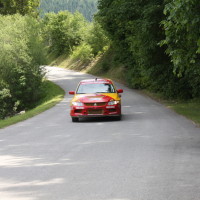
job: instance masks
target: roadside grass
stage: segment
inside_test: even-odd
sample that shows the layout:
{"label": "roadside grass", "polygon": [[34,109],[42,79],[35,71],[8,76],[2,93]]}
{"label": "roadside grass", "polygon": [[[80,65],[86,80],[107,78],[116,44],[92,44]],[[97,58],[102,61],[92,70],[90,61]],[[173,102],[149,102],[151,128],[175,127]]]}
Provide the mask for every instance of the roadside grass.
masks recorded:
{"label": "roadside grass", "polygon": [[[64,56],[61,56],[58,58],[53,62],[52,63],[59,67],[87,73],[100,77],[105,78],[109,78],[114,80],[127,86],[126,77],[125,67],[116,61],[115,61],[113,53],[108,51],[104,55],[99,57],[94,60],[88,65],[85,64],[87,63],[81,63],[81,61],[70,60],[70,59]],[[150,92],[149,90],[138,90],[138,92],[148,96],[153,99],[163,104],[167,107],[173,110],[179,114],[193,121],[196,125],[200,126],[200,99],[185,101],[171,99],[173,100],[166,99],[161,95],[157,93]]]}
{"label": "roadside grass", "polygon": [[0,128],[3,128],[25,120],[41,113],[49,109],[54,106],[63,99],[63,98],[65,94],[64,90],[57,85],[50,81],[45,80],[42,87],[43,87],[42,89],[44,92],[43,98],[38,102],[37,103],[33,109],[29,110],[25,113],[20,115],[18,115],[8,118],[4,120],[0,120]]}
{"label": "roadside grass", "polygon": [[198,126],[200,126],[200,99],[184,100],[172,99],[168,99],[164,98],[161,94],[157,93],[154,93],[147,90],[143,90],[139,92],[148,96],[156,101],[161,103],[167,107],[167,108],[171,109],[177,113],[191,120]]}
{"label": "roadside grass", "polygon": [[168,103],[168,107],[174,110],[178,113],[188,118],[189,119],[190,119],[195,122],[199,127],[200,125],[200,100],[190,100],[192,101],[184,102],[170,102]]}

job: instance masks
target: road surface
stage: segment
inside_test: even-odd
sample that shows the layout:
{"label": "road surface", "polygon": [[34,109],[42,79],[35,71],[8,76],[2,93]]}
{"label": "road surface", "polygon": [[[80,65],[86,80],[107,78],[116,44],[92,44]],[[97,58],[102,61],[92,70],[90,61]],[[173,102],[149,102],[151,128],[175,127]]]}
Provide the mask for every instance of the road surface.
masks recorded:
{"label": "road surface", "polygon": [[[0,200],[200,200],[200,129],[190,121],[168,109],[162,105],[122,85],[117,84],[118,89],[124,89],[123,100],[123,121],[116,121],[104,119],[97,119],[85,120],[78,123],[72,123],[69,114],[69,102],[72,97],[67,94],[64,100],[51,109],[39,115],[20,123],[0,130]],[[62,69],[47,67],[49,79],[63,87],[66,91],[73,90],[81,79],[89,78],[93,76]]]}

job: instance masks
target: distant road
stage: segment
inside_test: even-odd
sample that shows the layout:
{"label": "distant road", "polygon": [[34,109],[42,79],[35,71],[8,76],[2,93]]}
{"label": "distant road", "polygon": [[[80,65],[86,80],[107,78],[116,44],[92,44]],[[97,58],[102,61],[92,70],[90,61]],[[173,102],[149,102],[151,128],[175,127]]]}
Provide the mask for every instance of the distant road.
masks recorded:
{"label": "distant road", "polygon": [[[64,100],[51,109],[39,115],[18,124],[0,130],[0,200],[200,200],[200,130],[190,121],[168,109],[162,105],[120,84],[116,84],[118,88],[124,89],[122,96],[123,121],[116,121],[104,119],[97,119],[85,120],[78,123],[72,123],[69,114],[69,102],[72,97],[67,94]],[[48,73],[48,78],[64,88],[66,93],[70,90],[74,90],[80,80],[93,77],[93,76],[54,67],[47,67]]]}

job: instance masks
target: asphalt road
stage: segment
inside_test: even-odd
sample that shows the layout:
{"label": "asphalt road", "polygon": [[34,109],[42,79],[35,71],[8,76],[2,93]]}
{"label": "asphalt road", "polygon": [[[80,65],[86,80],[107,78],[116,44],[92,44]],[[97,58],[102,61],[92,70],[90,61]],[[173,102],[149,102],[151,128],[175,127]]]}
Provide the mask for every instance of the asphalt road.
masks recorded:
{"label": "asphalt road", "polygon": [[[200,200],[200,128],[196,127],[192,122],[166,108],[162,105],[118,83],[118,89],[124,89],[123,100],[123,121],[117,121],[102,119],[85,120],[78,123],[72,123],[69,114],[69,106],[70,96],[66,95],[64,100],[53,108],[35,117],[4,129],[0,129],[0,200]],[[92,77],[93,76],[61,69],[48,67],[48,77],[67,91],[74,90],[79,80]]]}

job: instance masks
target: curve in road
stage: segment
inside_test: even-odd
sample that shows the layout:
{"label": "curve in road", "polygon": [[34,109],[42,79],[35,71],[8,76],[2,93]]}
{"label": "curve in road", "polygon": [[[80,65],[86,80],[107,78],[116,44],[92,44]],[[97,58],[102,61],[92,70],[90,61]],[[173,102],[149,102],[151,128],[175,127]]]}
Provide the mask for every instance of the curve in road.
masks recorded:
{"label": "curve in road", "polygon": [[[141,95],[122,85],[116,84],[118,88],[123,88],[125,91],[122,98],[123,102],[123,121],[115,121],[103,119],[84,120],[79,123],[72,123],[69,114],[69,102],[71,97],[66,95],[64,100],[51,109],[39,115],[18,124],[0,130],[0,199],[5,200],[200,200],[200,130],[190,121],[168,109],[149,98]],[[67,91],[74,90],[80,80],[94,76],[53,67],[45,67],[48,71],[48,78],[59,85]]]}

